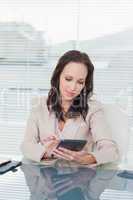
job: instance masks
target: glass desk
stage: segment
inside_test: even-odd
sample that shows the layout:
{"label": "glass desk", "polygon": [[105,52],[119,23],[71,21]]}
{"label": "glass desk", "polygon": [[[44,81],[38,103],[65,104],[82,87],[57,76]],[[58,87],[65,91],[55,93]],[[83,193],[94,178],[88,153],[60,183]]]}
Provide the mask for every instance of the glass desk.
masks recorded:
{"label": "glass desk", "polygon": [[59,162],[55,164],[50,166],[38,165],[34,163],[24,163],[15,173],[11,171],[7,173],[0,176],[0,200],[99,200],[97,199],[104,200],[133,200],[133,171],[130,171],[131,174],[128,174],[124,171],[110,169],[94,168],[89,168],[76,165],[67,165],[62,162]]}

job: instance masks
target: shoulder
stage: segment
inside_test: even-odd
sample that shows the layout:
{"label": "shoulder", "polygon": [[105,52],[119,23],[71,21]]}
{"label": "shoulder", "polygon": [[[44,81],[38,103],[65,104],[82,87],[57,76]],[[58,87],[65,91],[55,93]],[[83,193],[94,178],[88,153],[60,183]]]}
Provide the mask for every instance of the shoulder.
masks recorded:
{"label": "shoulder", "polygon": [[89,113],[92,114],[101,110],[103,110],[103,104],[99,101],[95,99],[89,99],[88,102],[89,109]]}
{"label": "shoulder", "polygon": [[37,113],[38,112],[46,111],[45,112],[47,111],[48,113],[47,104],[47,96],[38,96],[31,99],[31,109],[32,111]]}
{"label": "shoulder", "polygon": [[98,115],[96,114],[100,115],[98,114],[102,115],[101,114],[103,115],[104,111],[104,107],[102,103],[99,101],[95,99],[89,99],[88,102],[88,108],[89,106],[88,112],[86,117],[87,121],[91,119],[92,117]]}

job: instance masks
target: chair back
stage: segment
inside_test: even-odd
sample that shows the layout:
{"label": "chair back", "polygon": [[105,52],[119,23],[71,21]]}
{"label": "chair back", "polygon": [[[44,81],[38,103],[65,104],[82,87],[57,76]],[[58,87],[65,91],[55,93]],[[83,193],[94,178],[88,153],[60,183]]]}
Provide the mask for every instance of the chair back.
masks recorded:
{"label": "chair back", "polygon": [[125,160],[126,158],[127,153],[128,149],[129,139],[130,135],[129,134],[128,121],[128,117],[126,112],[119,106],[115,104],[104,104],[104,108],[105,116],[110,127],[112,132],[112,138],[118,145],[119,150],[120,154],[120,160]]}

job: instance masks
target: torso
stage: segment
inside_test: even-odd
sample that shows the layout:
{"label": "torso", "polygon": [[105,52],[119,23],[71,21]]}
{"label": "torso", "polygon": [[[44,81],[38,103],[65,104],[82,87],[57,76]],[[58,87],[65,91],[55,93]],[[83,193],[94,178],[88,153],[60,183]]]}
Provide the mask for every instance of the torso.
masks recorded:
{"label": "torso", "polygon": [[64,123],[64,121],[59,121],[58,123],[58,127],[60,131],[62,131],[66,122],[66,119]]}

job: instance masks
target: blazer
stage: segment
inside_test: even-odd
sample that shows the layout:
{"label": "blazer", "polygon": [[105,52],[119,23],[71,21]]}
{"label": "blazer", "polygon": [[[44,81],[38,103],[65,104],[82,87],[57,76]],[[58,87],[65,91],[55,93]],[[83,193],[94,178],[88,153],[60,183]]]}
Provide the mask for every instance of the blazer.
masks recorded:
{"label": "blazer", "polygon": [[47,97],[41,96],[43,97],[37,98],[33,101],[33,105],[28,119],[24,139],[21,146],[22,153],[25,157],[34,161],[40,162],[45,152],[45,146],[42,142],[43,140],[52,135],[55,135],[56,137],[60,137],[64,139],[84,139],[88,141],[85,147],[87,151],[95,156],[98,165],[101,164],[115,161],[119,158],[119,154],[117,144],[113,141],[111,132],[110,128],[107,123],[104,115],[104,111],[103,107],[101,103],[95,100],[88,100],[89,109],[88,113],[86,117],[86,122],[81,116],[75,119],[73,118],[67,120],[62,131],[59,131],[56,117],[53,111],[51,114],[48,110],[46,102]]}

